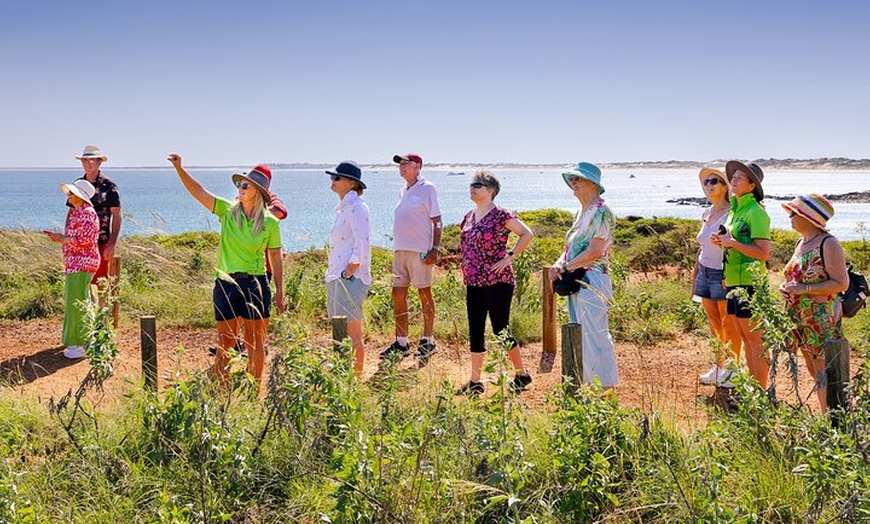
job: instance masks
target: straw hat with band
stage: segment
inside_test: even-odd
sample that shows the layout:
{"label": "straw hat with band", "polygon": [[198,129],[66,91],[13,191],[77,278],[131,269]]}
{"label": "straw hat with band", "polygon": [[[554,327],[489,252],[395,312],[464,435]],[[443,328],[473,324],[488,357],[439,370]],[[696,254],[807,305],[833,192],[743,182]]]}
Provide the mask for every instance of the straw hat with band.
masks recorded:
{"label": "straw hat with band", "polygon": [[585,162],[581,162],[572,167],[572,169],[561,174],[566,185],[571,186],[570,178],[577,177],[587,180],[595,184],[598,187],[600,195],[604,193],[605,189],[601,182],[601,172],[598,167],[590,163]]}
{"label": "straw hat with band", "polygon": [[326,170],[325,173],[333,176],[337,176],[349,179],[355,181],[363,189],[367,188],[366,184],[362,181],[362,170],[356,162],[352,161],[343,161],[333,170]]}
{"label": "straw hat with band", "polygon": [[85,145],[82,155],[77,155],[75,158],[79,160],[90,159],[99,159],[104,162],[108,160],[107,156],[103,155],[99,147],[94,145]]}
{"label": "straw hat with band", "polygon": [[264,204],[268,204],[271,198],[269,190],[271,179],[265,174],[257,169],[258,166],[248,172],[232,175],[233,182],[236,183],[240,180],[245,180],[253,184],[261,194],[264,200]]}
{"label": "straw hat with band", "polygon": [[724,173],[720,170],[704,166],[700,171],[698,176],[700,182],[703,186],[704,182],[712,175],[718,177],[727,187],[728,183]]}
{"label": "straw hat with band", "polygon": [[96,192],[94,186],[88,181],[84,179],[79,179],[71,184],[60,184],[60,187],[63,192],[68,195],[74,195],[89,203]]}
{"label": "straw hat with band", "polygon": [[834,214],[834,209],[830,201],[818,194],[809,194],[799,196],[789,202],[782,204],[782,207],[787,211],[796,213],[810,222],[823,231],[827,231],[827,222]]}
{"label": "straw hat with band", "polygon": [[760,166],[755,163],[744,164],[736,160],[731,160],[726,163],[726,172],[729,183],[736,171],[743,171],[755,185],[753,192],[757,202],[763,201],[764,196],[764,192],[761,184],[764,178],[764,174]]}

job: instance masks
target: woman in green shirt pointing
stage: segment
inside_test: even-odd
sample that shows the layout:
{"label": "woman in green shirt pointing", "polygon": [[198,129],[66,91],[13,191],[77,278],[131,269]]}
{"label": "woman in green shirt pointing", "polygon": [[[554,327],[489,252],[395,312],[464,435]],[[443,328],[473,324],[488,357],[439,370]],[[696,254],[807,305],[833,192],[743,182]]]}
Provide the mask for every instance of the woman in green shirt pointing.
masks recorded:
{"label": "woman in green shirt pointing", "polygon": [[283,272],[280,234],[278,220],[265,208],[269,198],[270,179],[255,168],[248,172],[231,175],[239,196],[234,202],[218,197],[207,190],[182,167],[180,155],[170,154],[167,158],[175,168],[184,186],[195,199],[221,220],[221,230],[213,298],[218,337],[218,346],[214,366],[215,375],[222,384],[227,382],[230,358],[228,350],[236,346],[236,341],[243,337],[248,356],[247,372],[260,384],[265,356],[264,346],[270,311],[272,294],[266,274],[266,255],[273,270],[276,288],[274,300],[278,314],[283,313]]}

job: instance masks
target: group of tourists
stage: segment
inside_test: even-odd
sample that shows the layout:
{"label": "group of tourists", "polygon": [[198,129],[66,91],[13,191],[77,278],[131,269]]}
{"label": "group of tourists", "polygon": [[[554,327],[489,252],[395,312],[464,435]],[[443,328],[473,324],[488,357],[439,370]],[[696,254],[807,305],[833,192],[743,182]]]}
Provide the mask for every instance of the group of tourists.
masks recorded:
{"label": "group of tourists", "polygon": [[[762,389],[768,387],[770,356],[763,342],[764,330],[753,320],[749,300],[755,293],[752,266],[764,265],[770,255],[770,217],[764,205],[763,170],[756,163],[726,162],[725,171],[705,167],[698,173],[702,189],[711,206],[703,212],[697,240],[700,247],[693,273],[693,294],[701,300],[714,338],[717,342],[716,361],[709,371],[699,377],[702,384],[733,388],[732,377],[735,369],[726,367],[727,357],[738,363],[742,348],[749,373]],[[787,349],[802,352],[822,409],[826,406],[826,388],[822,387],[825,367],[823,347],[827,342],[843,340],[842,321],[842,306],[837,294],[847,289],[849,282],[844,251],[838,240],[827,231],[827,222],[834,214],[833,206],[824,196],[808,193],[781,205],[790,218],[792,228],[801,236],[784,270],[784,281],[779,289],[785,303],[785,308],[795,326]]]}
{"label": "group of tourists", "polygon": [[[716,363],[699,378],[703,384],[733,387],[728,359],[739,362],[742,348],[749,373],[763,389],[767,387],[770,358],[764,347],[762,329],[754,322],[747,298],[754,294],[752,265],[763,264],[770,256],[770,218],[763,204],[763,170],[756,164],[731,160],[722,170],[705,167],[698,173],[702,191],[711,204],[701,216],[698,257],[692,274],[693,294],[700,299],[716,343]],[[273,173],[264,164],[230,176],[239,193],[233,201],[214,195],[184,169],[180,154],[167,156],[186,190],[204,207],[219,217],[221,229],[212,302],[218,335],[213,372],[220,381],[226,381],[232,351],[247,353],[247,370],[259,383],[264,365],[266,336],[272,304],[280,315],[284,311],[282,250],[279,222],[287,216],[287,209],[270,188]],[[511,262],[530,246],[534,233],[516,215],[493,203],[502,186],[494,174],[484,169],[473,174],[468,191],[473,205],[460,222],[460,265],[465,287],[471,361],[470,379],[456,393],[475,397],[485,391],[481,374],[486,346],[486,318],[515,371],[508,387],[520,393],[533,381],[524,364],[518,342],[510,333],[510,310],[516,281]],[[618,384],[617,362],[607,317],[613,289],[607,263],[614,236],[615,216],[604,200],[601,169],[582,161],[560,175],[580,204],[566,237],[565,248],[546,275],[552,283],[574,277],[580,284],[567,295],[569,320],[581,325],[583,380],[610,389]],[[800,349],[815,380],[824,372],[824,342],[842,339],[840,300],[835,296],[849,285],[844,252],[838,240],[827,232],[827,222],[835,212],[828,199],[810,193],[782,205],[800,239],[784,271],[785,280],[780,289],[795,326],[792,350]],[[395,208],[393,226],[392,297],[395,319],[395,341],[379,353],[381,359],[395,362],[411,354],[408,321],[408,290],[415,287],[421,301],[423,328],[413,356],[424,363],[438,348],[434,337],[435,303],[432,291],[433,269],[438,260],[443,225],[436,186],[421,175],[423,157],[413,152],[392,157],[404,182]],[[104,277],[121,228],[120,199],[117,186],[99,172],[107,158],[97,146],[86,146],[80,157],[85,175],[71,184],[60,185],[70,205],[64,233],[44,231],[52,240],[62,243],[66,276],[63,342],[67,358],[84,357],[81,303],[89,299],[89,286]],[[328,261],[325,276],[328,316],[346,316],[357,375],[364,367],[363,302],[371,285],[371,227],[362,168],[351,160],[326,171],[338,200],[329,240]],[[823,408],[825,388],[816,388]],[[517,239],[513,246],[507,246],[512,233]]]}

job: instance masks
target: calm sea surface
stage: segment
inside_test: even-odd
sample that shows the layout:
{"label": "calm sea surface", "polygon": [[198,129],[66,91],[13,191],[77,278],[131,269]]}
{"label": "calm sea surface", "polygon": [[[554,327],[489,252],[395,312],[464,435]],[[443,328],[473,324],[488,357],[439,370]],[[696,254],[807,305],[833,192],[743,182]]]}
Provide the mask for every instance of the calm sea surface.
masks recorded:
{"label": "calm sea surface", "polygon": [[[219,229],[219,222],[186,192],[173,169],[109,169],[103,171],[120,186],[124,219],[122,235],[138,235]],[[604,173],[605,198],[619,218],[627,216],[699,218],[701,207],[668,203],[669,198],[702,197],[696,170],[609,170]],[[52,170],[0,170],[0,229],[61,229],[66,211],[59,184],[75,180],[82,171],[75,169]],[[281,225],[285,250],[295,251],[325,245],[338,197],[329,190],[329,177],[321,171],[275,170],[272,189],[284,200],[290,215]],[[514,211],[556,208],[575,211],[578,205],[557,171],[502,170],[495,172],[503,185],[495,203]],[[765,173],[764,189],[768,196],[806,193],[838,194],[870,189],[870,172],[832,171],[771,171]],[[395,168],[381,171],[366,171],[363,176],[368,186],[364,196],[371,210],[374,244],[391,247],[392,215],[402,182]],[[448,175],[446,171],[424,171],[424,176],[434,182],[438,188],[445,224],[457,223],[472,205],[468,195],[469,176]],[[843,239],[860,239],[859,223],[870,220],[870,204],[841,204],[835,204],[836,214],[829,223],[832,233]],[[237,193],[230,180],[231,169],[195,169],[190,172],[215,194],[232,199]],[[778,201],[765,199],[774,228],[789,228],[788,220]]]}

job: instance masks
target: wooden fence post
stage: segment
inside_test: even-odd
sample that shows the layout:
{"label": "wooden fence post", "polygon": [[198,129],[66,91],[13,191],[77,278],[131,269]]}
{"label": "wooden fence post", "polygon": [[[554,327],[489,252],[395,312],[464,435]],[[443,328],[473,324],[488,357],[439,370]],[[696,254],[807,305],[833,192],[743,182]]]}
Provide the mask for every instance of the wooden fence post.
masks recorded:
{"label": "wooden fence post", "polygon": [[344,341],[348,337],[347,320],[347,316],[334,316],[331,318],[332,326],[333,349],[337,350],[341,347]]}
{"label": "wooden fence post", "polygon": [[111,303],[113,322],[113,327],[117,329],[119,322],[119,298],[120,288],[119,284],[120,280],[120,276],[121,260],[119,256],[113,256],[109,263],[108,267],[109,289],[111,290],[112,304]]}
{"label": "wooden fence post", "polygon": [[555,355],[557,351],[557,322],[556,297],[549,276],[549,266],[545,266],[542,270],[542,347],[541,361],[538,372],[545,373],[552,371],[552,367],[555,360]]}
{"label": "wooden fence post", "polygon": [[568,382],[566,389],[569,394],[573,395],[583,380],[582,335],[582,326],[577,323],[568,323],[562,325],[562,367],[563,383]]}
{"label": "wooden fence post", "polygon": [[142,370],[145,388],[152,392],[157,392],[157,345],[156,318],[153,316],[142,316],[140,319],[140,332],[141,348]]}
{"label": "wooden fence post", "polygon": [[848,411],[850,403],[846,388],[850,379],[849,358],[849,343],[844,339],[839,340],[828,340],[824,345],[827,409],[831,413],[833,426],[840,427],[842,411],[837,410]]}

